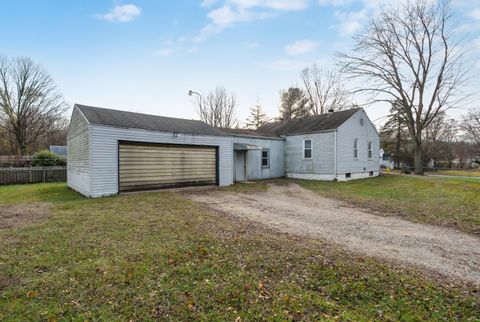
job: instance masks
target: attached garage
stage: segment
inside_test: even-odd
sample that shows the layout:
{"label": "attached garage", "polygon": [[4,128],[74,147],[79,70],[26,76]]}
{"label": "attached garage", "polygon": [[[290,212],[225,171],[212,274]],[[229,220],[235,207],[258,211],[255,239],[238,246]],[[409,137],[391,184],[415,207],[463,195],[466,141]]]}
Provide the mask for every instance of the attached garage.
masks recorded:
{"label": "attached garage", "polygon": [[233,183],[232,162],[233,140],[223,132],[200,121],[165,117],[87,106],[75,104],[67,137],[69,149],[67,164],[67,185],[89,197],[99,197],[117,194],[122,192],[205,185],[227,186]]}
{"label": "attached garage", "polygon": [[216,185],[218,181],[217,169],[218,164],[216,147],[166,144],[147,144],[143,143],[122,141],[119,145],[119,190],[122,192],[191,186],[210,185]]}

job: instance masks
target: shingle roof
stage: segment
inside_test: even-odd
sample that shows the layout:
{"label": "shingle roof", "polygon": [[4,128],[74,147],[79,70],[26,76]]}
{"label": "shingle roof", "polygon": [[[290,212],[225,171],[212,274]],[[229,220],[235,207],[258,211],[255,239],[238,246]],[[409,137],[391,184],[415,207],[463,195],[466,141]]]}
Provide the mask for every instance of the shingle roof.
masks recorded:
{"label": "shingle roof", "polygon": [[166,132],[174,132],[199,135],[224,136],[225,134],[217,129],[201,121],[175,118],[151,115],[124,111],[74,104],[80,110],[90,123],[100,125],[104,125],[123,128],[132,128]]}
{"label": "shingle roof", "polygon": [[243,136],[259,137],[276,138],[281,138],[276,134],[270,131],[266,132],[258,131],[259,130],[245,129],[241,129],[221,128],[217,128],[220,130],[226,134],[226,135]]}
{"label": "shingle roof", "polygon": [[257,131],[265,133],[273,133],[277,135],[287,135],[305,133],[318,132],[336,129],[362,108],[356,108],[347,110],[336,112],[304,117],[302,118],[292,119],[286,122],[271,122],[259,127]]}

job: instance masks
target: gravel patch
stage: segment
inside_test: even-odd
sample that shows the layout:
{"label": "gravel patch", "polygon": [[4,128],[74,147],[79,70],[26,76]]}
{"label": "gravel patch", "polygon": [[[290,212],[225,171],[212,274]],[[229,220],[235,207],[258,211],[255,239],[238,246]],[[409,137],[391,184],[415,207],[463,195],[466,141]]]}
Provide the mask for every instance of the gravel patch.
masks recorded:
{"label": "gravel patch", "polygon": [[397,218],[373,215],[364,210],[352,207],[334,199],[322,197],[295,184],[281,185],[271,184],[267,191],[252,193],[243,193],[227,191],[221,189],[189,192],[184,195],[195,201],[207,204],[211,208],[267,225],[277,230],[321,239],[333,243],[360,254],[397,261],[436,272],[440,274],[480,285],[480,238],[451,229],[411,222]]}

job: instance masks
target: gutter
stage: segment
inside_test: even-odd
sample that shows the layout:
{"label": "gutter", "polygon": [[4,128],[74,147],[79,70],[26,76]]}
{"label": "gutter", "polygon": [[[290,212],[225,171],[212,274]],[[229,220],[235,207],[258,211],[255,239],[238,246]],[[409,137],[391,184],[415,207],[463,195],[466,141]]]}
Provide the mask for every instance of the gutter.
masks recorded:
{"label": "gutter", "polygon": [[335,127],[334,129],[330,129],[318,131],[314,131],[300,132],[284,134],[280,135],[285,137],[289,136],[293,136],[302,135],[311,134],[324,133],[333,132],[337,130]]}
{"label": "gutter", "polygon": [[281,136],[277,137],[272,137],[260,136],[252,135],[234,134],[230,133],[230,134],[224,136],[235,137],[246,138],[261,139],[276,140],[280,140],[284,141],[285,139],[285,138]]}

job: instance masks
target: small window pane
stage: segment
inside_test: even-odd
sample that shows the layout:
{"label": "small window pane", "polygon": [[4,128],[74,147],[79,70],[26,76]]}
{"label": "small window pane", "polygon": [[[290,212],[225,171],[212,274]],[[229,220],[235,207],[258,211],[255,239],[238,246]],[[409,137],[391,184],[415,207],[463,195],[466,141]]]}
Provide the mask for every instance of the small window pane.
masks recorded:
{"label": "small window pane", "polygon": [[262,167],[269,167],[269,150],[262,150],[262,157],[261,161]]}
{"label": "small window pane", "polygon": [[312,140],[304,140],[304,158],[312,158]]}
{"label": "small window pane", "polygon": [[311,151],[312,153],[311,149],[305,149],[305,152],[304,157],[307,158],[311,158]]}
{"label": "small window pane", "polygon": [[354,149],[353,151],[354,159],[358,159],[358,141],[356,138],[354,141]]}

